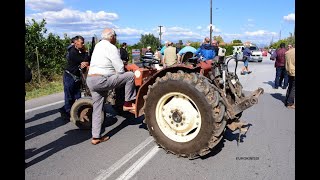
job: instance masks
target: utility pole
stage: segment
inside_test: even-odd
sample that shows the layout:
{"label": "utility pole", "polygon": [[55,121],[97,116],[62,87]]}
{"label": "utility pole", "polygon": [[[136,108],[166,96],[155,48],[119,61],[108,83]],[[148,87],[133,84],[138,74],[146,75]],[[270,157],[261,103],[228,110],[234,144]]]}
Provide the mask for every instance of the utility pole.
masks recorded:
{"label": "utility pole", "polygon": [[279,40],[281,40],[281,29],[279,35]]}
{"label": "utility pole", "polygon": [[212,42],[212,0],[210,0],[210,45]]}
{"label": "utility pole", "polygon": [[160,25],[161,26],[157,26],[160,27],[159,37],[160,45],[161,47],[161,38],[162,32],[161,31],[161,27],[164,27]]}

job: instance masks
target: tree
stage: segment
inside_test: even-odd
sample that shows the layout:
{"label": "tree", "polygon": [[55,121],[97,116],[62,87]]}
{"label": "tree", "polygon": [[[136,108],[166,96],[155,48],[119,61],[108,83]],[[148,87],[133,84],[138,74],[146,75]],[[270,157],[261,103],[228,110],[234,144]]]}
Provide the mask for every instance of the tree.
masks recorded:
{"label": "tree", "polygon": [[159,39],[157,38],[152,34],[148,34],[144,35],[141,35],[140,41],[139,41],[137,45],[138,45],[139,49],[143,48],[147,48],[145,47],[149,46],[154,50],[161,46]]}
{"label": "tree", "polygon": [[233,44],[238,43],[242,43],[242,41],[238,39],[232,41]]}
{"label": "tree", "polygon": [[223,38],[219,35],[220,36],[215,36],[212,38],[220,43],[223,43],[224,42]]}
{"label": "tree", "polygon": [[[38,72],[38,60],[39,62],[39,67],[42,78],[50,81],[54,75],[58,74],[62,74],[64,66],[66,63],[66,48],[70,43],[70,39],[65,33],[64,39],[60,39],[60,37],[51,33],[50,33],[45,37],[47,30],[45,27],[46,23],[44,19],[37,23],[33,18],[31,21],[27,20],[25,24],[25,31],[26,29],[25,38],[25,62],[34,72]],[[34,73],[35,76],[38,76],[38,73]]]}

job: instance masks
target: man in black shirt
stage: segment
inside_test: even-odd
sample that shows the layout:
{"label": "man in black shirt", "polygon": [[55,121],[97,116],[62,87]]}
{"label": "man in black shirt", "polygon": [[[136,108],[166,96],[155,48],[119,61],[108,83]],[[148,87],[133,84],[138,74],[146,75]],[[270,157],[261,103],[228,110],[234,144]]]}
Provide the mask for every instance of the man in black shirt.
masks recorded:
{"label": "man in black shirt", "polygon": [[74,40],[74,46],[71,47],[68,51],[69,54],[67,59],[67,63],[63,76],[64,93],[65,99],[65,104],[61,109],[60,107],[60,112],[63,117],[68,120],[70,119],[70,111],[72,106],[76,99],[79,99],[81,96],[81,89],[80,72],[79,68],[83,69],[89,66],[89,60],[88,53],[86,50],[84,46],[84,38],[81,36],[76,36]]}
{"label": "man in black shirt", "polygon": [[128,53],[126,47],[127,49],[127,43],[124,42],[122,45],[122,47],[120,49],[120,57],[125,64],[128,63],[129,59]]}

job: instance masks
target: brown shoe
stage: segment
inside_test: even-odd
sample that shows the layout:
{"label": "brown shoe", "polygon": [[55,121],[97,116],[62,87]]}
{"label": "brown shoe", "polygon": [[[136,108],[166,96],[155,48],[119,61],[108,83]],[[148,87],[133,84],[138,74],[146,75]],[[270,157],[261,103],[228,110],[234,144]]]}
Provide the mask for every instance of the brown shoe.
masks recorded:
{"label": "brown shoe", "polygon": [[286,108],[295,109],[295,105],[294,104],[290,106],[286,106],[288,107]]}
{"label": "brown shoe", "polygon": [[103,136],[105,137],[97,138],[92,138],[91,143],[94,145],[96,145],[102,142],[104,142],[110,139],[110,137],[108,136]]}
{"label": "brown shoe", "polygon": [[131,102],[125,102],[123,106],[123,111],[130,111],[135,110],[135,104]]}

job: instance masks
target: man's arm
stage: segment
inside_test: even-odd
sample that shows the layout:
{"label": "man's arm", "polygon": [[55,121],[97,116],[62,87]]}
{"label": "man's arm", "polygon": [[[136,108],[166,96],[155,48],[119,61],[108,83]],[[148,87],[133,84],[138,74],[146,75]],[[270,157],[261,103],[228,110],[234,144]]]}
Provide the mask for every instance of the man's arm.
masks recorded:
{"label": "man's arm", "polygon": [[194,54],[196,55],[194,56],[198,56],[200,52],[201,48],[199,47]]}
{"label": "man's arm", "polygon": [[121,59],[117,49],[114,45],[111,49],[110,47],[109,57],[116,72],[118,73],[122,73],[126,72],[124,70],[124,65],[122,60]]}
{"label": "man's arm", "polygon": [[276,60],[274,59],[278,56],[277,55],[276,51],[274,51],[270,58],[270,60]]}

